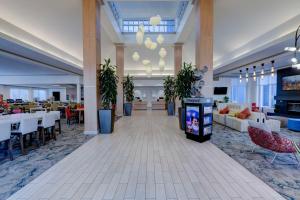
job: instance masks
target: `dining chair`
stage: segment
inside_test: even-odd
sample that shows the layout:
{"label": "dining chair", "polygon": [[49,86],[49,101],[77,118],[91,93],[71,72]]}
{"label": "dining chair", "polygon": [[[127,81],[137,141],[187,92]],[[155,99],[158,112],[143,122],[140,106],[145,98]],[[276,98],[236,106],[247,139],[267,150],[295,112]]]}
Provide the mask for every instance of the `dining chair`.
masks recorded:
{"label": "dining chair", "polygon": [[23,155],[27,152],[25,152],[25,147],[24,140],[28,134],[35,134],[35,138],[36,146],[39,147],[39,136],[37,130],[38,132],[38,118],[28,117],[21,119],[20,126],[19,124],[18,129],[12,131],[11,133],[18,136],[21,148],[21,152]]}
{"label": "dining chair", "polygon": [[45,139],[46,135],[48,135],[50,139],[52,137],[55,141],[56,139],[56,134],[54,130],[56,118],[56,115],[52,113],[45,113],[42,118],[42,120],[40,124],[39,123],[39,128],[42,138],[42,142],[43,146],[45,143]]}
{"label": "dining chair", "polygon": [[12,148],[11,133],[11,123],[7,121],[8,122],[5,121],[1,122],[0,123],[0,142],[6,142],[8,147],[8,150],[7,151],[9,155],[11,161],[12,160],[13,160]]}

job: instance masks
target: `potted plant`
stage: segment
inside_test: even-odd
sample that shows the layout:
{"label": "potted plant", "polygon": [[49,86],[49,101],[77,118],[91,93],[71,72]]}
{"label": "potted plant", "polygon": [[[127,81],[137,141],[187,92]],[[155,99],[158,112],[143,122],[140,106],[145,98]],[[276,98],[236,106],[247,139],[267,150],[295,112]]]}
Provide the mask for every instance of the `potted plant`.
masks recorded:
{"label": "potted plant", "polygon": [[126,103],[125,101],[124,106],[124,115],[127,116],[131,116],[132,110],[132,102],[134,99],[134,88],[133,77],[127,75],[124,81],[123,82],[123,89]]}
{"label": "potted plant", "polygon": [[165,99],[167,106],[167,112],[169,116],[174,115],[175,113],[175,100],[176,96],[175,89],[175,79],[172,77],[171,76],[167,76],[164,80],[164,91]]}
{"label": "potted plant", "polygon": [[110,59],[105,59],[105,63],[104,64],[100,64],[100,70],[98,70],[98,74],[97,74],[100,85],[99,92],[100,90],[101,100],[101,107],[98,112],[99,118],[99,125],[100,133],[109,133],[113,132],[114,120],[114,112],[112,108],[112,107],[116,100],[117,92],[117,88],[118,78],[116,74],[116,66],[113,66]]}
{"label": "potted plant", "polygon": [[178,108],[179,121],[179,125],[182,130],[186,129],[185,128],[185,119],[184,102],[184,98],[192,97],[191,96],[191,86],[194,81],[194,74],[193,67],[191,63],[186,63],[184,62],[180,71],[178,72],[177,77],[175,80],[175,86],[176,94],[181,102],[181,107]]}

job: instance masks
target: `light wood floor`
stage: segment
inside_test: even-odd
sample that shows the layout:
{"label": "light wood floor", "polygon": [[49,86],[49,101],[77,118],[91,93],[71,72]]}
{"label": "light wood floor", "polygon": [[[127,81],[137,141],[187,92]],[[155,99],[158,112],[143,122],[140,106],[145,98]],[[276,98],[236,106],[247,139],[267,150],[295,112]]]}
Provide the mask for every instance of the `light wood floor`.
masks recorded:
{"label": "light wood floor", "polygon": [[177,117],[167,117],[163,111],[136,111],[132,117],[123,117],[116,124],[115,132],[110,135],[100,135],[95,137],[44,173],[10,198],[10,200],[21,199],[37,200],[76,199],[94,200],[107,199],[134,199],[138,200],[149,199],[201,199],[205,200],[234,199],[271,199],[283,199],[282,197],[211,143],[198,143],[185,139],[184,133],[179,131]]}

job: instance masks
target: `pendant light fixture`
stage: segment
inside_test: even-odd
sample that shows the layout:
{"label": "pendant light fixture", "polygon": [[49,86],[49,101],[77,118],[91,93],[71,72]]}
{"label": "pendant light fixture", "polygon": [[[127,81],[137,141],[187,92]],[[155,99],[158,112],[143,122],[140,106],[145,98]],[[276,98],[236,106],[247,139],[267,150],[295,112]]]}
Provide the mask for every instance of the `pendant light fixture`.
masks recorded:
{"label": "pendant light fixture", "polygon": [[261,79],[264,79],[264,63],[262,63],[261,66]]}
{"label": "pendant light fixture", "polygon": [[159,34],[157,38],[157,43],[161,45],[164,41],[164,38],[162,34]]}
{"label": "pendant light fixture", "polygon": [[165,58],[167,54],[167,52],[165,48],[161,48],[159,52],[159,56],[162,58]]}
{"label": "pendant light fixture", "polygon": [[246,69],[246,73],[245,78],[246,76],[246,82],[250,81],[249,80],[249,72],[248,74],[249,69],[247,67]]}
{"label": "pendant light fixture", "polygon": [[132,57],[134,61],[138,61],[140,58],[140,56],[138,52],[134,52],[132,56]]}
{"label": "pendant light fixture", "polygon": [[160,25],[161,19],[160,15],[157,15],[150,18],[150,24],[153,26],[157,26],[159,23]]}
{"label": "pendant light fixture", "polygon": [[253,80],[256,81],[256,66],[253,66]]}
{"label": "pendant light fixture", "polygon": [[298,48],[298,41],[300,37],[300,25],[299,25],[296,31],[295,36],[295,42],[293,47],[287,47],[283,50],[287,51],[294,52],[294,55],[292,59],[291,57],[292,67],[299,69],[300,69],[300,64],[298,62],[297,55],[297,51],[300,52],[300,48]]}
{"label": "pendant light fixture", "polygon": [[273,59],[271,62],[272,66],[271,67],[271,76],[274,77],[275,69],[274,65],[275,61]]}
{"label": "pendant light fixture", "polygon": [[240,84],[242,81],[242,70],[240,70],[240,76],[239,74]]}

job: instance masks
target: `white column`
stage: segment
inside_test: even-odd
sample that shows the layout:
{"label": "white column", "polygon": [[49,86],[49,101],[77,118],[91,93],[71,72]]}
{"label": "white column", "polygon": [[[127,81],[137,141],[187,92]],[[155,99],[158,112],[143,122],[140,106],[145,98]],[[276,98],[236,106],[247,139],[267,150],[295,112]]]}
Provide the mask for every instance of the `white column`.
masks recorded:
{"label": "white column", "polygon": [[79,83],[78,82],[76,87],[77,91],[76,96],[77,98],[77,103],[81,103],[81,84]]}

